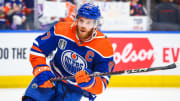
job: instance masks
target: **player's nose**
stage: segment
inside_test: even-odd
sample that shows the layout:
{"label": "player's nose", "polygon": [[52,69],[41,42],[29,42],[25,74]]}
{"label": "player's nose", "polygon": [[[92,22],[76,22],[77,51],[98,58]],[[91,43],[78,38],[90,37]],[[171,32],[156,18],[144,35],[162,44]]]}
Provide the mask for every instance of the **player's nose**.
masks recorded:
{"label": "player's nose", "polygon": [[86,28],[87,24],[86,26],[86,23],[82,22],[84,23],[81,23],[81,27]]}

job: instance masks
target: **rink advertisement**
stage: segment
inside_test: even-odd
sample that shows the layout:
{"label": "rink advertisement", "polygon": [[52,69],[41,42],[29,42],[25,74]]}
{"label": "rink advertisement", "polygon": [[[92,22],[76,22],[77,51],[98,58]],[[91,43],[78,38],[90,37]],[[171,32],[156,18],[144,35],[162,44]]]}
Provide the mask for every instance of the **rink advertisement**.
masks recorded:
{"label": "rink advertisement", "polygon": [[[114,71],[124,70],[131,69],[150,68],[150,67],[161,66],[167,65],[175,62],[180,61],[180,40],[179,42],[180,35],[176,33],[163,34],[153,33],[127,33],[122,33],[120,34],[110,34],[109,37],[112,43],[114,51],[114,59],[116,63],[116,67],[115,67]],[[180,75],[180,69],[176,68],[178,69],[163,71],[151,72],[145,73],[141,73],[144,75],[148,74],[166,75]]]}
{"label": "rink advertisement", "polygon": [[[114,71],[124,70],[128,69],[151,68],[149,67],[163,66],[179,61],[180,61],[180,32],[171,32],[167,33],[157,32],[104,32],[108,37],[112,43],[114,51],[114,58],[116,65]],[[0,87],[6,87],[6,82],[8,83],[10,78],[13,85],[9,85],[10,88],[12,86],[25,87],[29,83],[32,78],[32,67],[29,61],[29,54],[34,38],[43,32],[17,32],[13,33],[1,32],[0,35],[0,63],[1,69],[0,74],[0,78],[3,83],[0,83]],[[110,87],[129,86],[157,86],[180,87],[180,73],[180,67],[169,70],[157,71],[142,73],[133,74],[129,75],[113,76],[110,83]]]}
{"label": "rink advertisement", "polygon": [[28,33],[23,33],[19,32],[21,33],[0,33],[0,64],[1,68],[0,75],[30,75],[32,74],[32,70],[31,66],[29,62],[29,55],[30,49],[32,45],[34,39],[37,35],[36,33],[32,34]]}

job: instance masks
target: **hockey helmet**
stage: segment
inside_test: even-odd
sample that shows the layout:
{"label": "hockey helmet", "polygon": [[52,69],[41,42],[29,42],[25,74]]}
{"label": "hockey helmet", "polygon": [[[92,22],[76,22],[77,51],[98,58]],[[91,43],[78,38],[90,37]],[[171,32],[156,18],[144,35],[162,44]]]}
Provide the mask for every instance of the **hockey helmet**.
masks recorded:
{"label": "hockey helmet", "polygon": [[100,18],[101,14],[99,8],[99,7],[89,3],[86,3],[79,8],[77,16],[85,17],[85,18],[97,20]]}

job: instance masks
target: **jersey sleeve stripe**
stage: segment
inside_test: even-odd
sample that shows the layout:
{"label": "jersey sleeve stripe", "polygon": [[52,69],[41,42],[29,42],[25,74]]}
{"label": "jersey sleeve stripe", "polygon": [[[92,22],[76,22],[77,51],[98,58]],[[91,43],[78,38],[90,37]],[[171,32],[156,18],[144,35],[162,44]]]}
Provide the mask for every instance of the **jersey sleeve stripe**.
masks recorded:
{"label": "jersey sleeve stripe", "polygon": [[42,57],[46,57],[44,54],[36,52],[31,51],[30,54]]}
{"label": "jersey sleeve stripe", "polygon": [[35,40],[34,39],[33,46],[35,43],[35,46],[39,46],[39,43]]}
{"label": "jersey sleeve stripe", "polygon": [[69,81],[71,80],[66,80],[68,83],[74,85],[74,86],[78,84],[75,82]]}
{"label": "jersey sleeve stripe", "polygon": [[39,48],[33,45],[32,48],[32,49],[36,50],[40,52],[41,52],[43,51]]}
{"label": "jersey sleeve stripe", "polygon": [[31,48],[32,53],[33,52],[40,53],[42,54],[42,53],[38,51]]}
{"label": "jersey sleeve stripe", "polygon": [[106,88],[108,84],[106,79],[102,78],[103,82],[105,86],[105,88]]}
{"label": "jersey sleeve stripe", "polygon": [[102,78],[106,79],[108,82],[110,80],[109,76],[102,76]]}
{"label": "jersey sleeve stripe", "polygon": [[34,43],[33,42],[33,46],[40,47]]}

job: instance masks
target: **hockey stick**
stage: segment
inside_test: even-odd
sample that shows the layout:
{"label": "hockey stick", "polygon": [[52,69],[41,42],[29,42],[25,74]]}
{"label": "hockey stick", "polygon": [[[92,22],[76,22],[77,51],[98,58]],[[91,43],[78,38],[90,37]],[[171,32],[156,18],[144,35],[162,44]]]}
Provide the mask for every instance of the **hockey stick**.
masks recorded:
{"label": "hockey stick", "polygon": [[[166,66],[154,67],[148,68],[134,69],[130,70],[118,71],[111,72],[101,73],[90,74],[90,77],[105,76],[114,75],[129,74],[135,73],[148,72],[152,71],[161,70],[173,69],[177,67],[178,63],[173,63],[171,64]],[[66,80],[73,79],[76,77],[74,76],[68,76],[66,77],[52,78],[51,81],[57,81]]]}

